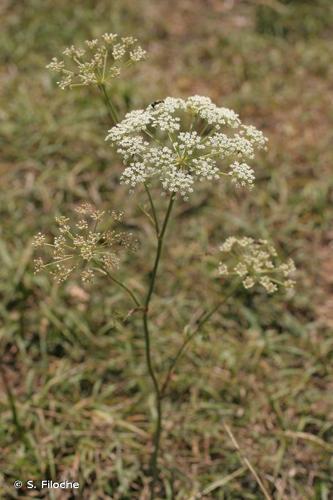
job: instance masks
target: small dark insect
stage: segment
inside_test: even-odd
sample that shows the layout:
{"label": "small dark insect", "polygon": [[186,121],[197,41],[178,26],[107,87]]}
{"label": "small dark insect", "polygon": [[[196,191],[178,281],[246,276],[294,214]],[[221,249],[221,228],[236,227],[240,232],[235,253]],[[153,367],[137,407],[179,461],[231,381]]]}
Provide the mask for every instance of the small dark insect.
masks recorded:
{"label": "small dark insect", "polygon": [[163,100],[157,100],[150,104],[150,106],[154,108],[159,104],[163,103],[165,101]]}

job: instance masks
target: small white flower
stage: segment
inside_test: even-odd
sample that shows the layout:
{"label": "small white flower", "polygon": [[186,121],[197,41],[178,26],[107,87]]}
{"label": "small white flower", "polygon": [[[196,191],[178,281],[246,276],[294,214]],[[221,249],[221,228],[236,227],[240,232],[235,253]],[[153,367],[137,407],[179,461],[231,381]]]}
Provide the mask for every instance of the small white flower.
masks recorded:
{"label": "small white flower", "polygon": [[61,71],[64,69],[64,61],[59,61],[55,56],[51,61],[46,67],[46,68],[51,70],[52,71],[60,72]]}
{"label": "small white flower", "polygon": [[46,240],[46,239],[45,235],[40,232],[38,234],[34,236],[32,245],[37,248],[42,246],[45,244]]}
{"label": "small white flower", "polygon": [[245,163],[241,164],[237,161],[230,165],[231,170],[229,174],[232,178],[232,182],[238,187],[243,187],[247,186],[252,190],[255,178],[254,170]]}
{"label": "small white flower", "polygon": [[112,43],[117,39],[118,35],[116,34],[108,33],[104,33],[102,36],[103,40],[106,42],[111,44]]}
{"label": "small white flower", "polygon": [[134,49],[135,50],[130,51],[130,59],[135,62],[137,62],[145,58],[146,56],[146,51],[144,50],[139,46]]}
{"label": "small white flower", "polygon": [[234,272],[241,277],[242,277],[246,276],[248,272],[247,267],[244,263],[241,262],[237,264],[234,269]]}
{"label": "small white flower", "polygon": [[124,44],[118,43],[114,45],[112,51],[112,55],[115,60],[121,59],[125,54],[126,52],[126,47]]}
{"label": "small white flower", "polygon": [[291,258],[285,263],[281,264],[279,268],[285,277],[289,276],[291,273],[295,272],[295,265]]}
{"label": "small white flower", "polygon": [[87,46],[91,49],[92,49],[98,45],[98,39],[95,39],[91,40],[86,40],[85,42]]}
{"label": "small white flower", "polygon": [[269,293],[274,293],[278,289],[277,285],[272,282],[267,276],[263,276],[265,277],[260,278],[259,282],[267,291]]}
{"label": "small white flower", "polygon": [[225,240],[225,241],[219,248],[221,252],[230,252],[230,251],[235,243],[237,243],[237,239],[234,237],[230,237]]}
{"label": "small white flower", "polygon": [[94,277],[94,272],[90,269],[82,271],[81,276],[82,282],[85,283],[90,283],[93,281]]}
{"label": "small white flower", "polygon": [[248,289],[252,288],[255,284],[255,282],[253,278],[251,277],[247,277],[243,280],[242,284],[243,283],[244,288]]}
{"label": "small white flower", "polygon": [[229,274],[228,266],[222,263],[220,263],[218,269],[218,271],[220,275],[224,275],[225,276]]}
{"label": "small white flower", "polygon": [[242,128],[242,132],[241,132],[251,143],[252,144],[261,149],[266,149],[267,144],[268,140],[260,130],[259,130],[255,127],[251,125],[244,125]]}
{"label": "small white flower", "polygon": [[293,289],[295,287],[296,283],[296,281],[294,280],[289,279],[284,282],[284,286],[288,289]]}
{"label": "small white flower", "polygon": [[253,238],[245,237],[238,239],[237,241],[241,247],[246,247],[254,243],[254,242]]}

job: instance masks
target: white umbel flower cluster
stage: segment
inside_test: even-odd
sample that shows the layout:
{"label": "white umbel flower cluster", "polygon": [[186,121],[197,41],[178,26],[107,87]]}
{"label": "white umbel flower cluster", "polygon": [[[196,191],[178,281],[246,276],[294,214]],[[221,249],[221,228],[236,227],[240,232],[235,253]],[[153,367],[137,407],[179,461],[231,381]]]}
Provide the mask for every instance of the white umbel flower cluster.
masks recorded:
{"label": "white umbel flower cluster", "polygon": [[[35,259],[35,271],[48,270],[50,274],[57,283],[61,283],[68,279],[74,272],[78,273],[83,282],[91,282],[97,269],[107,272],[113,271],[118,268],[120,261],[120,251],[123,249],[134,250],[136,245],[131,233],[124,233],[113,229],[101,230],[100,225],[107,214],[103,211],[98,210],[88,203],[84,203],[76,209],[79,219],[74,225],[69,218],[61,216],[55,219],[58,227],[57,235],[53,238],[52,243],[48,243],[46,236],[39,232],[35,237],[33,243],[34,247],[43,249],[47,260],[40,256]],[[123,214],[119,212],[110,212],[111,220],[115,224],[121,221]]]}
{"label": "white umbel flower cluster", "polygon": [[243,285],[247,290],[258,284],[264,287],[268,293],[273,293],[277,291],[279,286],[289,289],[293,288],[295,283],[289,276],[295,272],[295,266],[293,260],[289,259],[285,262],[281,263],[274,247],[266,240],[255,240],[247,237],[241,238],[229,237],[219,248],[222,254],[222,258],[219,264],[218,270],[220,275],[226,277],[232,277],[239,276],[242,280]]}
{"label": "white umbel flower cluster", "polygon": [[63,52],[66,59],[58,60],[55,56],[46,68],[61,74],[61,78],[57,83],[61,89],[71,88],[77,86],[102,85],[109,84],[112,79],[120,75],[121,71],[132,64],[138,62],[146,57],[146,53],[138,44],[136,39],[132,37],[120,37],[116,34],[105,33],[99,38],[91,40],[86,40],[84,49],[73,46],[66,48]]}
{"label": "white umbel flower cluster", "polygon": [[267,140],[262,133],[254,127],[242,124],[237,114],[230,109],[216,106],[208,97],[195,95],[185,99],[168,97],[163,101],[151,104],[145,110],[136,110],[128,113],[122,121],[110,130],[106,139],[112,143],[127,165],[120,180],[132,188],[158,178],[164,191],[178,193],[186,199],[192,193],[197,182],[218,180],[223,176],[229,177],[238,186],[253,187],[254,171],[246,162],[254,159],[256,151],[266,147]]}

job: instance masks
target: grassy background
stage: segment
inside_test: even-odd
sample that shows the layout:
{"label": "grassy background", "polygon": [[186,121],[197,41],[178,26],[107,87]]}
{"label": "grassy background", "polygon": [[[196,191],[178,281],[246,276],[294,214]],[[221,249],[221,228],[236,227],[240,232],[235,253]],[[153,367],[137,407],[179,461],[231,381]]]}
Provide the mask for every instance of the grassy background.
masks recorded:
{"label": "grassy background", "polygon": [[262,495],[254,479],[237,454],[221,422],[228,422],[244,454],[252,462],[274,499],[329,499],[333,497],[332,466],[333,435],[332,364],[333,345],[332,168],[332,57],[331,46],[333,7],[331,0],[304,1],[142,0],[2,0],[0,43],[0,174],[1,178],[0,289],[0,332],[2,364],[17,401],[19,415],[32,445],[27,449],[17,437],[4,391],[0,397],[1,419],[0,498],[76,498],[68,493],[15,491],[12,484],[15,479],[79,480],[81,499],[146,499],[147,486],[143,471],[149,457],[153,403],[143,358],[142,330],[136,315],[124,322],[129,303],[118,290],[102,281],[85,290],[75,281],[59,288],[44,276],[33,276],[31,238],[37,231],[52,230],[55,213],[68,214],[80,200],[126,211],[126,221],[142,242],[138,254],[123,263],[122,272],[137,293],[143,292],[153,250],[153,234],[136,206],[145,200],[142,192],[131,196],[117,183],[121,167],[103,140],[109,123],[99,95],[86,89],[66,92],[56,88],[44,65],[68,45],[108,31],[137,36],[149,53],[149,59],[114,89],[117,104],[122,111],[145,105],[166,95],[183,96],[196,93],[210,96],[216,103],[234,108],[245,122],[254,123],[270,137],[269,152],[258,159],[256,189],[242,196],[225,187],[199,191],[190,204],[179,203],[169,234],[169,243],[152,311],[155,361],[161,372],[181,342],[183,327],[203,305],[217,303],[221,289],[209,279],[204,253],[230,234],[273,238],[282,254],[293,256],[299,269],[297,291],[292,299],[240,292],[226,305],[194,343],[175,375],[165,410],[166,429],[163,439],[164,498],[261,499]]}

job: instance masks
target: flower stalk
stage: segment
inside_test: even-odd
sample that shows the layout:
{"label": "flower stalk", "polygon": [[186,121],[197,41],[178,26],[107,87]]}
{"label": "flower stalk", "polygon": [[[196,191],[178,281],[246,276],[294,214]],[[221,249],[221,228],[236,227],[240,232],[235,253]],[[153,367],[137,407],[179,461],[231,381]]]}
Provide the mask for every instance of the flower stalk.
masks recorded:
{"label": "flower stalk", "polygon": [[151,299],[154,293],[158,269],[162,253],[164,238],[172,210],[175,200],[175,195],[173,192],[170,196],[169,203],[164,220],[161,231],[157,233],[157,246],[154,266],[151,274],[149,286],[143,310],[143,323],[145,343],[145,353],[147,366],[150,377],[152,381],[155,393],[155,401],[157,417],[153,440],[153,450],[150,462],[150,472],[152,476],[152,482],[150,487],[151,493],[151,500],[155,499],[155,489],[158,478],[158,460],[162,429],[162,396],[161,391],[153,365],[151,351],[151,342],[149,326],[149,310]]}
{"label": "flower stalk", "polygon": [[104,83],[102,83],[98,85],[98,87],[102,95],[103,101],[106,107],[108,114],[109,118],[114,126],[115,125],[119,122],[119,120],[118,113],[110,97],[109,96]]}
{"label": "flower stalk", "polygon": [[115,283],[126,292],[134,303],[137,309],[141,307],[141,305],[139,301],[133,291],[124,283],[113,276],[108,270],[105,269],[93,268],[97,271],[103,274],[107,274],[111,281]]}

